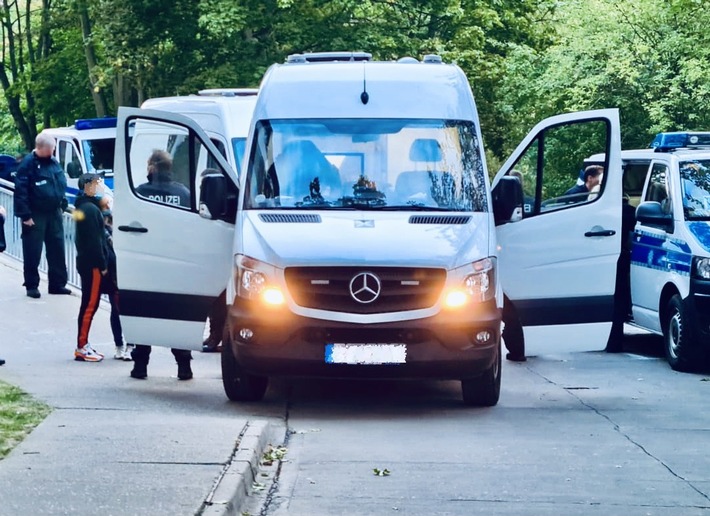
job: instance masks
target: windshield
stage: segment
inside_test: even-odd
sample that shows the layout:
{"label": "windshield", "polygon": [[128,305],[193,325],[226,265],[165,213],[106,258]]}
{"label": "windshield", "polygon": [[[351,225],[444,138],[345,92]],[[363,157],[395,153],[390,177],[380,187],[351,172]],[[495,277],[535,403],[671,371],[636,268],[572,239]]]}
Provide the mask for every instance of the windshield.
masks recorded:
{"label": "windshield", "polygon": [[323,119],[319,120],[275,120],[258,122],[247,172],[245,209],[381,209],[411,211],[488,211],[483,164],[474,127],[471,122],[439,120],[369,119]]}
{"label": "windshield", "polygon": [[83,151],[85,158],[87,170],[90,172],[104,172],[108,177],[113,174],[113,168],[115,145],[115,138],[104,138],[106,139],[82,140]]}
{"label": "windshield", "polygon": [[679,163],[683,201],[685,220],[710,220],[710,159],[696,160],[683,161]]}

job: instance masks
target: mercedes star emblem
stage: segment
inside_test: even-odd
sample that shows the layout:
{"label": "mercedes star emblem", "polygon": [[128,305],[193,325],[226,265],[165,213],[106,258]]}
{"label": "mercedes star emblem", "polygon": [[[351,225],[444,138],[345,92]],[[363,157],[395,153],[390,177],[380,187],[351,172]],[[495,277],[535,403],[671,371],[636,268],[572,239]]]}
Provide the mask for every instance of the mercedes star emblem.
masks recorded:
{"label": "mercedes star emblem", "polygon": [[350,293],[353,299],[358,302],[364,304],[372,303],[379,297],[381,290],[381,283],[379,279],[375,274],[368,272],[362,272],[353,277],[349,284]]}

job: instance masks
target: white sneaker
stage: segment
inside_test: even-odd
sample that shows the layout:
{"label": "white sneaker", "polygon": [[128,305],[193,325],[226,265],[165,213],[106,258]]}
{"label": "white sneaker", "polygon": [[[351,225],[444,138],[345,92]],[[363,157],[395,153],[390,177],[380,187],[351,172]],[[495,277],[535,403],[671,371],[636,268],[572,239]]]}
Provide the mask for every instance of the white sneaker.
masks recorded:
{"label": "white sneaker", "polygon": [[130,345],[125,346],[116,346],[114,358],[117,360],[128,361],[132,361],[131,351],[133,350],[134,346]]}
{"label": "white sneaker", "polygon": [[87,343],[86,345],[80,348],[75,348],[74,356],[76,361],[98,362],[103,361],[104,355],[99,353],[92,348],[90,344]]}
{"label": "white sneaker", "polygon": [[125,361],[133,361],[131,353],[133,350],[135,346],[130,344],[129,344],[127,345],[126,345],[124,350],[122,359]]}

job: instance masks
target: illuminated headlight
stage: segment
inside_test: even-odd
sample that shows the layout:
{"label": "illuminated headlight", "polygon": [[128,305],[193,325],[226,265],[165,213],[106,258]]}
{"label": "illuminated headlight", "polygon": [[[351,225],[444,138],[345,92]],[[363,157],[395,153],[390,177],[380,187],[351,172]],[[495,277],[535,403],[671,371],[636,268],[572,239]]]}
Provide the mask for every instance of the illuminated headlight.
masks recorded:
{"label": "illuminated headlight", "polygon": [[694,257],[694,263],[693,270],[696,277],[707,280],[710,280],[710,258],[706,258]]}
{"label": "illuminated headlight", "polygon": [[496,263],[495,258],[486,258],[466,266],[453,271],[454,275],[462,276],[463,280],[460,287],[456,287],[448,292],[445,299],[446,305],[453,308],[465,305],[469,302],[480,302],[487,301],[494,298],[496,289],[495,276]]}
{"label": "illuminated headlight", "polygon": [[243,255],[237,255],[235,258],[236,272],[235,283],[237,295],[246,299],[259,300],[268,305],[282,305],[285,301],[285,297],[280,288],[275,284],[276,272],[276,268],[268,264]]}

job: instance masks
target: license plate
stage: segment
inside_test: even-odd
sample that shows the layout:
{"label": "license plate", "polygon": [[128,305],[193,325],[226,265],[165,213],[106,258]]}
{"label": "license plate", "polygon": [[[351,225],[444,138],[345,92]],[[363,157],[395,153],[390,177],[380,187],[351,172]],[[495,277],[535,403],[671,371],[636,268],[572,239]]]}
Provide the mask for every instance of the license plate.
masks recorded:
{"label": "license plate", "polygon": [[330,343],[325,345],[325,363],[334,364],[369,365],[402,364],[406,363],[406,344],[361,344],[339,343]]}

